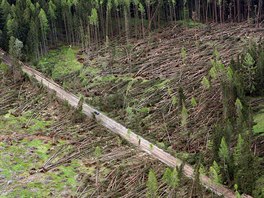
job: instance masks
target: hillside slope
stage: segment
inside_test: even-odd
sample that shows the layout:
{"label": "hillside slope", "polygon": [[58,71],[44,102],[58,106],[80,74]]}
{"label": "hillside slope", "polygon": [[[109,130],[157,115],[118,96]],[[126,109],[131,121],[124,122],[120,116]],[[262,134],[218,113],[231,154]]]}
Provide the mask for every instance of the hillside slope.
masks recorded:
{"label": "hillside slope", "polygon": [[[1,150],[0,177],[1,181],[0,192],[3,197],[25,196],[44,197],[68,197],[72,196],[83,197],[143,197],[152,190],[148,173],[152,168],[157,178],[157,185],[154,180],[154,192],[162,197],[175,196],[188,197],[192,196],[215,197],[214,195],[201,188],[194,183],[179,175],[175,175],[173,187],[167,183],[163,173],[169,169],[156,160],[126,144],[120,137],[113,135],[97,124],[93,120],[78,116],[74,110],[67,105],[57,101],[53,94],[48,94],[42,86],[32,86],[30,81],[15,83],[10,78],[4,78],[0,87],[0,110],[0,130]],[[167,180],[170,175],[166,174]],[[189,191],[191,185],[193,190]]]}
{"label": "hillside slope", "polygon": [[[55,80],[63,82],[63,86],[75,93],[83,92],[87,102],[107,113],[112,115],[126,125],[152,140],[165,143],[166,146],[178,151],[186,151],[194,153],[200,150],[205,150],[208,139],[213,126],[220,120],[223,112],[221,92],[219,82],[213,82],[208,90],[202,85],[202,81],[212,66],[211,62],[214,58],[214,52],[216,48],[223,63],[227,66],[232,57],[236,57],[251,41],[259,41],[264,33],[261,29],[256,29],[252,26],[244,24],[226,24],[218,25],[212,24],[208,31],[208,26],[198,24],[196,28],[189,28],[181,25],[171,26],[153,35],[147,40],[131,40],[131,45],[115,46],[114,42],[109,46],[95,52],[91,51],[77,56],[84,64],[83,68],[78,72],[68,74],[61,78]],[[183,112],[180,111],[181,103],[178,97],[184,97],[186,107],[187,125],[184,129],[182,123]]]}

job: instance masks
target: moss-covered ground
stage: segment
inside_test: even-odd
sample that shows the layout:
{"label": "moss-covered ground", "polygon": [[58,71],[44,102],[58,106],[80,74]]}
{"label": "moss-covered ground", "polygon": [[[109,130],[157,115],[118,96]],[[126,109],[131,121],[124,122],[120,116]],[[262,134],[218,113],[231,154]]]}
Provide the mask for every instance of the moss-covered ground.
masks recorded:
{"label": "moss-covered ground", "polygon": [[0,197],[66,197],[73,196],[77,186],[77,177],[81,170],[80,160],[74,160],[66,166],[58,166],[56,169],[46,173],[34,173],[34,170],[38,169],[50,158],[52,153],[51,151],[60,146],[61,146],[67,143],[64,141],[60,141],[55,144],[53,143],[52,139],[47,136],[39,136],[40,133],[45,134],[52,122],[53,121],[46,121],[40,118],[32,118],[32,112],[26,112],[19,116],[15,116],[10,113],[0,116],[0,137],[1,141],[0,146]]}
{"label": "moss-covered ground", "polygon": [[37,65],[37,68],[41,70],[43,72],[51,76],[53,79],[58,80],[64,77],[73,72],[79,71],[82,67],[81,63],[77,61],[76,56],[78,49],[75,47],[67,46],[63,46],[58,49],[50,50],[48,54],[41,59]]}
{"label": "moss-covered ground", "polygon": [[258,135],[264,135],[264,106],[263,104],[260,108],[260,109],[254,116],[254,121],[255,125],[253,127],[254,133]]}

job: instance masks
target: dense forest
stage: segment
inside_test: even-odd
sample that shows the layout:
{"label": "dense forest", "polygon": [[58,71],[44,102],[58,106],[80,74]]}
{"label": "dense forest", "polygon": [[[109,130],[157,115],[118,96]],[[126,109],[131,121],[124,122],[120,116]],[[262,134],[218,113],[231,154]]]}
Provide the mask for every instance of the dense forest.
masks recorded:
{"label": "dense forest", "polygon": [[23,54],[29,57],[37,59],[47,52],[49,46],[53,45],[61,41],[71,44],[82,44],[83,47],[88,48],[103,42],[108,42],[109,39],[118,36],[124,36],[128,40],[132,37],[146,37],[154,29],[177,20],[181,20],[192,19],[196,21],[207,22],[240,22],[246,20],[257,25],[262,22],[264,13],[264,3],[260,0],[161,0],[148,0],[144,1],[136,0],[93,0],[89,1],[81,0],[62,0],[64,1],[56,0],[42,1],[20,0],[15,1],[9,0],[2,0],[0,8],[0,42],[3,49],[7,50],[12,43],[17,39],[23,43]]}
{"label": "dense forest", "polygon": [[[264,73],[264,44],[263,40],[264,4],[263,0],[0,0],[0,47],[14,58],[13,72],[6,72],[7,68],[0,61],[0,74],[3,83],[0,87],[1,94],[0,108],[0,127],[25,122],[21,128],[31,133],[30,121],[35,115],[30,111],[36,111],[34,98],[41,92],[43,104],[35,104],[46,110],[35,118],[42,126],[42,131],[47,126],[70,139],[74,138],[76,144],[84,135],[78,124],[84,125],[82,106],[84,102],[89,103],[156,144],[161,148],[178,157],[185,162],[195,166],[195,178],[192,184],[191,197],[203,197],[199,184],[199,175],[206,175],[218,184],[222,184],[233,190],[238,198],[242,194],[264,197],[263,145]],[[56,111],[59,116],[48,116],[50,109],[45,109],[46,103],[50,105],[46,93],[20,81],[23,76],[17,60],[27,62],[74,94],[81,95],[78,110],[70,115],[70,110]],[[112,190],[113,195],[125,194],[129,192],[131,197],[135,196],[162,197],[165,190],[169,197],[175,195],[181,182],[179,178],[182,173],[180,169],[166,169],[163,175],[159,163],[154,166],[158,170],[156,176],[154,171],[141,164],[139,155],[130,150],[138,161],[135,171],[144,169],[141,180],[146,183],[133,183],[133,189]],[[100,165],[101,150],[106,142],[90,143],[95,148],[81,147],[95,158],[96,170]],[[18,97],[23,96],[21,103],[13,101],[11,106],[20,105],[14,113],[10,113],[8,101],[12,94],[6,91],[10,82]],[[100,187],[96,174],[96,185],[94,192],[101,188],[103,198],[112,186],[111,175],[105,174],[105,182],[108,188]],[[102,133],[103,139],[107,139],[107,132],[96,125],[95,132],[88,135],[89,140]],[[125,151],[128,146],[111,136],[113,142],[106,146],[117,148],[121,145]],[[74,157],[81,155],[78,149],[69,147]],[[62,151],[59,162],[66,158],[68,150]],[[46,124],[46,117],[54,119],[54,125]],[[146,164],[154,164],[152,159],[147,159]],[[126,164],[127,169],[133,169],[133,164]],[[120,173],[112,166],[114,175]],[[85,187],[80,190],[90,195]],[[71,128],[77,135],[72,138]],[[8,79],[7,75],[14,77],[15,81]],[[88,128],[94,128],[92,120]],[[27,98],[27,94],[31,96],[32,101]],[[139,173],[133,178],[140,178]],[[133,156],[127,160],[133,161]],[[112,150],[108,147],[105,152]],[[52,144],[46,146],[51,149]]]}

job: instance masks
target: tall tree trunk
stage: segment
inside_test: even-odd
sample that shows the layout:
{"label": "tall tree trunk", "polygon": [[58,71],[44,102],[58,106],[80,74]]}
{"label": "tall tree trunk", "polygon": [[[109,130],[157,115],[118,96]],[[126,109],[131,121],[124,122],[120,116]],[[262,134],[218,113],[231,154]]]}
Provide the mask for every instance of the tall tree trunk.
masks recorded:
{"label": "tall tree trunk", "polygon": [[134,16],[135,19],[134,22],[135,20],[134,25],[135,26],[134,29],[135,33],[135,37],[138,38],[138,34],[139,30],[138,25],[138,21],[141,19],[139,17],[137,5],[134,5],[134,11],[135,15]]}
{"label": "tall tree trunk", "polygon": [[221,25],[223,21],[222,20],[222,6],[220,2],[219,6],[219,10],[220,20]]}
{"label": "tall tree trunk", "polygon": [[237,0],[237,21],[240,22],[240,0]]}
{"label": "tall tree trunk", "polygon": [[63,15],[64,27],[66,34],[66,42],[69,43],[69,39],[68,32],[67,23],[65,13],[63,13]]}
{"label": "tall tree trunk", "polygon": [[218,18],[217,9],[217,0],[215,0],[214,3],[214,11],[215,15],[214,13],[215,17],[215,22],[218,22]]}
{"label": "tall tree trunk", "polygon": [[262,2],[263,1],[259,0],[258,7],[257,21],[257,26],[259,26],[260,19],[262,14],[261,12],[262,6]]}
{"label": "tall tree trunk", "polygon": [[106,44],[108,42],[109,34],[109,12],[110,12],[107,8],[106,15],[106,21],[105,29],[106,31],[105,38]]}
{"label": "tall tree trunk", "polygon": [[208,23],[208,11],[209,7],[208,0],[206,0],[206,15],[205,13],[206,17],[205,15],[206,19],[206,23]]}
{"label": "tall tree trunk", "polygon": [[247,19],[249,24],[250,20],[250,14],[251,8],[250,10],[251,4],[251,0],[248,0],[247,3]]}
{"label": "tall tree trunk", "polygon": [[145,31],[144,28],[145,30],[144,23],[144,15],[145,14],[141,13],[141,18],[142,32],[142,37],[145,38]]}
{"label": "tall tree trunk", "polygon": [[129,42],[129,28],[128,13],[128,9],[126,5],[124,5],[124,11],[125,25],[125,31],[127,45]]}

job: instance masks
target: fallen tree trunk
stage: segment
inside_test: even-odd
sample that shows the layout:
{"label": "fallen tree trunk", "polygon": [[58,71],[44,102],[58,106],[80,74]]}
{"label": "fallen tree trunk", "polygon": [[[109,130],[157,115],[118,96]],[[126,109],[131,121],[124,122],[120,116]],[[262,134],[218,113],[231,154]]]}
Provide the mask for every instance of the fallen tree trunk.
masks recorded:
{"label": "fallen tree trunk", "polygon": [[[125,127],[112,119],[103,114],[87,104],[83,104],[83,108],[82,110],[84,114],[100,123],[100,124],[104,126],[111,131],[119,135],[138,148],[146,152],[155,158],[159,160],[167,165],[171,167],[179,167],[183,162],[179,159],[174,157],[168,153],[154,145],[140,136]],[[49,89],[56,93],[57,97],[68,102],[71,106],[75,108],[78,106],[79,98],[73,94],[66,91],[52,80],[47,78],[41,73],[30,67],[20,62],[23,72],[37,80],[40,83]],[[235,198],[236,196],[234,192],[227,187],[223,185],[214,183],[209,177],[202,175],[200,177],[200,181],[202,185],[218,195],[223,196],[229,198]],[[183,168],[184,174],[189,178],[195,179],[194,170],[191,165],[185,164]],[[6,54],[2,58],[6,64],[11,65],[13,59],[0,49],[0,53]],[[245,195],[243,197],[250,197],[252,196]]]}

